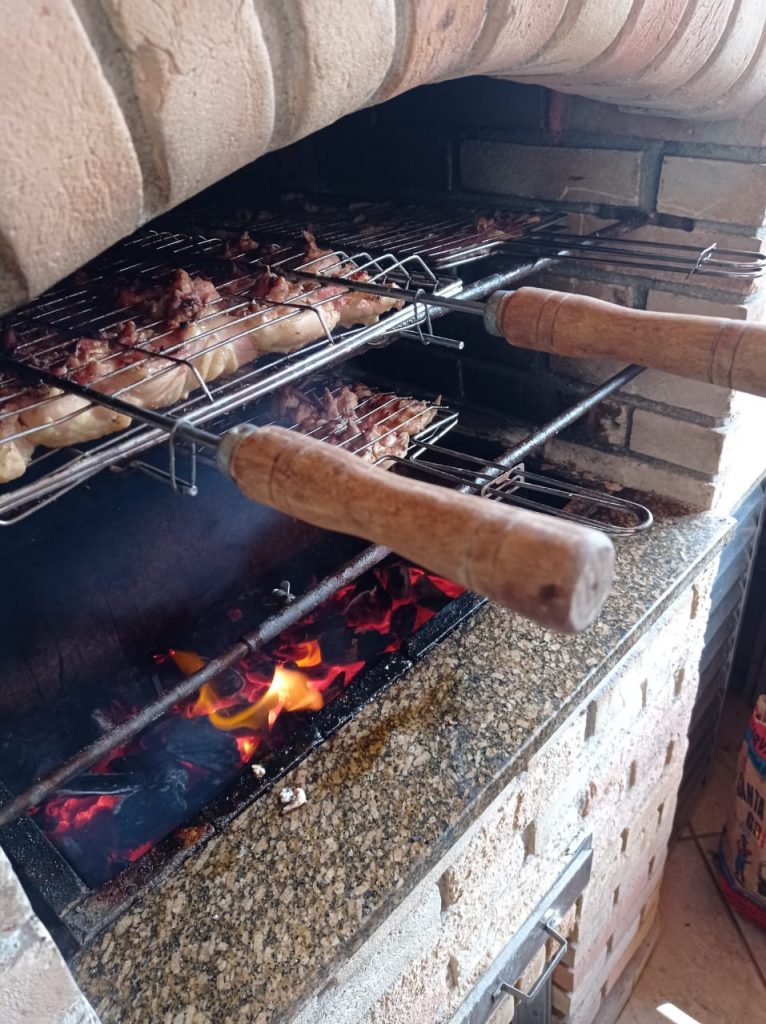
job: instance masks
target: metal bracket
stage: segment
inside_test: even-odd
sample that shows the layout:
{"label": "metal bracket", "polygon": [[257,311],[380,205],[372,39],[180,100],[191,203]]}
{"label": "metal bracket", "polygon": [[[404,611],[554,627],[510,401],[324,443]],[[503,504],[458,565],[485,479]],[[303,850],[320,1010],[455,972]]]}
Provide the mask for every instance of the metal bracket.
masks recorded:
{"label": "metal bracket", "polygon": [[501,981],[498,987],[493,994],[492,999],[496,1000],[506,993],[510,994],[519,1002],[533,1001],[547,982],[558,964],[566,953],[568,948],[567,939],[556,931],[549,922],[555,917],[555,913],[551,911],[548,916],[548,920],[541,922],[543,929],[547,935],[559,944],[556,952],[550,959],[546,960],[539,977],[528,993],[505,981]]}
{"label": "metal bracket", "polygon": [[[497,1009],[499,998],[508,992],[521,1002],[531,1003],[543,990],[550,980],[550,976],[566,952],[566,941],[553,927],[551,922],[562,917],[575,903],[586,887],[590,878],[592,859],[592,841],[590,835],[584,839],[559,876],[502,951],[452,1019],[450,1024],[487,1024]],[[549,937],[560,943],[557,952],[547,963],[532,989],[525,993],[506,980],[517,979]]]}

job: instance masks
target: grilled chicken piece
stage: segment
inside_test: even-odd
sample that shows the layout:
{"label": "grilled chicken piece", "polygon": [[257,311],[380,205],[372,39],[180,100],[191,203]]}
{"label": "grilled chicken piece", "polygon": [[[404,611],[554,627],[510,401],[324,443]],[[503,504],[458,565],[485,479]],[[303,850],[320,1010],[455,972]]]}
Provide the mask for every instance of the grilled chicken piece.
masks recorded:
{"label": "grilled chicken piece", "polygon": [[[401,309],[404,303],[400,300],[350,290],[339,295],[335,303],[339,313],[340,325],[346,327],[369,326],[377,322],[382,314],[395,309]],[[306,242],[305,252],[306,262],[301,268],[313,273],[349,277],[350,280],[362,283],[370,281],[372,277],[364,270],[354,270],[353,263],[342,264],[331,251],[318,248],[314,234],[304,230],[303,235]]]}
{"label": "grilled chicken piece", "polygon": [[436,415],[436,408],[418,400],[403,398],[387,393],[378,393],[361,384],[353,384],[332,388],[324,387],[321,393],[306,393],[293,385],[279,390],[276,400],[279,417],[294,425],[302,432],[336,445],[345,447],[366,460],[389,467],[394,458],[406,455],[412,437],[423,431]]}
{"label": "grilled chicken piece", "polygon": [[19,396],[16,387],[0,388],[0,483],[6,483],[18,478],[24,474],[36,443],[29,436],[21,437],[15,436],[25,429],[20,419],[19,413],[24,406],[35,400],[32,395]]}
{"label": "grilled chicken piece", "polygon": [[265,272],[257,275],[236,280],[223,289],[226,294],[237,298],[239,304],[231,308],[230,315],[238,320],[231,330],[231,334],[245,334],[232,342],[238,366],[242,366],[263,353],[295,351],[323,337],[337,326],[339,315],[332,300],[338,289],[323,288],[292,282],[281,276]]}
{"label": "grilled chicken piece", "polygon": [[[232,373],[266,352],[292,352],[323,337],[337,325],[340,315],[333,301],[339,289],[295,284],[266,271],[237,281],[219,291],[209,279],[177,269],[169,283],[120,285],[116,301],[147,325],[139,331],[133,319],[127,320],[116,335],[79,339],[66,357],[56,362],[41,345],[39,366],[107,395],[118,395],[140,407],[162,409],[181,401],[204,382]],[[36,443],[54,449],[95,440],[130,426],[131,418],[54,387],[16,397],[14,406],[0,394],[0,484],[22,476]],[[20,440],[13,435],[28,427],[35,431]]]}
{"label": "grilled chicken piece", "polygon": [[[30,438],[34,443],[56,448],[72,445],[99,438],[129,425],[131,421],[128,417],[97,405],[82,397],[66,393],[56,388],[50,388],[45,396],[23,409],[20,414],[20,421],[25,427],[36,428]],[[121,370],[127,361],[124,354],[116,355],[113,345],[106,339],[83,338],[78,341],[73,352],[62,362],[48,367],[59,376],[69,375],[76,381],[107,393],[113,393],[132,380],[129,370]]]}
{"label": "grilled chicken piece", "polygon": [[219,293],[210,280],[198,275],[192,276],[185,270],[177,269],[170,282],[153,282],[149,284],[123,285],[118,289],[117,300],[120,305],[128,308],[139,307],[147,321],[162,321],[167,327],[172,329],[199,319],[204,309],[211,303],[220,299]]}

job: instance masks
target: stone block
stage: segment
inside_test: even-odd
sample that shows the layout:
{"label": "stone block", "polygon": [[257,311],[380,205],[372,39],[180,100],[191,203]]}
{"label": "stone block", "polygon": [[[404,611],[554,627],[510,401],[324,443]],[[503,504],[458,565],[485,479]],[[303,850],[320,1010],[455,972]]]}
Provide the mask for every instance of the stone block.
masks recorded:
{"label": "stone block", "polygon": [[620,150],[535,146],[486,141],[469,140],[462,143],[460,158],[460,180],[462,187],[468,191],[574,203],[599,203],[618,206],[638,206],[640,202],[643,153],[638,150]]}
{"label": "stone block", "polygon": [[5,854],[0,849],[0,1021],[4,1024],[97,1024],[97,1017],[75,983],[60,953],[47,932],[36,918]]}
{"label": "stone block", "polygon": [[15,945],[14,935],[33,917],[32,909],[7,857],[0,851],[0,964],[6,954],[10,955],[11,947]]}
{"label": "stone block", "polygon": [[80,992],[53,942],[41,926],[36,925],[34,937],[2,971],[0,983],[0,1019],[5,1024],[89,1024],[98,1024],[97,1017]]}
{"label": "stone block", "polygon": [[627,395],[633,395],[664,406],[686,410],[707,416],[718,424],[730,414],[734,392],[729,389],[715,385],[685,379],[658,371],[647,370],[624,388],[623,393]]}
{"label": "stone block", "polygon": [[650,288],[647,294],[646,308],[651,311],[677,313],[687,315],[701,315],[743,320],[761,319],[763,315],[763,300],[747,303],[737,301],[727,302],[705,299],[686,293]]}
{"label": "stone block", "polygon": [[725,429],[712,427],[637,408],[634,412],[629,445],[633,452],[645,455],[713,477],[720,470],[726,435]]}
{"label": "stone block", "polygon": [[[642,907],[660,885],[663,872],[672,825],[670,820],[652,835],[650,824],[623,861],[630,869],[623,867],[618,874],[620,895],[616,905],[609,899],[600,898],[600,894],[594,891],[591,900],[583,899],[578,941],[574,942],[567,958],[567,967],[571,970],[572,988],[585,981],[591,968],[605,959],[609,937],[613,935],[619,940],[624,930],[639,914]],[[610,897],[613,893],[612,878],[608,876],[598,882]],[[650,822],[656,813],[654,803],[646,809],[645,818]],[[675,792],[668,799],[668,807],[675,806]],[[648,871],[649,862],[654,861],[651,878]],[[679,779],[674,778],[673,785],[677,790]]]}
{"label": "stone block", "polygon": [[[683,378],[653,370],[645,370],[642,374],[621,389],[620,396],[636,396],[655,403],[699,413],[720,421],[730,413],[734,392],[729,389]],[[558,356],[552,356],[550,366],[554,372],[581,381],[592,383],[603,383],[626,365],[609,360],[587,359]]]}
{"label": "stone block", "polygon": [[[634,956],[656,928],[659,891],[659,887],[646,905],[646,912],[636,917],[620,936],[620,941],[598,969],[594,966],[588,973],[583,983],[570,990],[558,985],[554,985],[554,1006],[572,1024],[592,1024],[596,1019],[600,1020],[600,1007],[613,988],[624,980],[624,974],[632,968]],[[636,979],[640,971],[640,966],[636,972]]]}
{"label": "stone block", "polygon": [[599,992],[595,1006],[585,1007],[580,1011],[580,1024],[591,1024],[595,1022],[597,1013],[598,1024],[618,1024],[624,1009],[648,961],[656,947],[660,932],[659,914],[656,914],[650,931],[640,944],[607,997],[603,998]]}
{"label": "stone block", "polygon": [[545,455],[550,462],[586,479],[594,479],[602,487],[604,482],[662,495],[703,510],[712,508],[719,497],[719,492],[715,482],[678,467],[639,457],[633,457],[623,452],[602,451],[560,439],[555,439],[545,447]]}
{"label": "stone block", "polygon": [[755,164],[728,160],[717,160],[693,157],[665,156],[663,160],[657,203],[658,212],[701,220],[734,224],[757,228],[766,224],[766,163]]}
{"label": "stone block", "polygon": [[756,117],[712,121],[690,120],[669,116],[665,117],[653,112],[642,112],[615,104],[588,99],[580,96],[567,96],[566,101],[566,125],[569,130],[591,134],[604,134],[638,141],[646,139],[700,145],[759,147],[766,145],[766,125]]}
{"label": "stone block", "polygon": [[[693,678],[692,664],[698,656],[712,576],[707,570],[693,584],[698,587],[699,623],[691,621],[692,586],[687,588],[623,661],[530,759],[525,772],[519,774],[330,983],[303,1010],[292,1024],[316,1024],[329,1019],[341,1024],[400,1024],[405,1021],[458,1021],[463,1002],[554,881],[587,831],[594,835],[592,883],[558,926],[574,940],[573,998],[580,1014],[588,994],[578,989],[576,976],[590,956],[601,987],[638,929],[642,928],[641,912],[661,878],[690,710],[692,686],[673,701],[672,676],[682,664]],[[585,739],[588,708],[597,702],[596,729]],[[681,752],[669,768],[665,760],[669,738]],[[627,764],[637,762],[635,785],[627,791]],[[534,981],[540,966],[533,962],[525,973],[524,984]],[[650,665],[658,669],[650,679]]]}
{"label": "stone block", "polygon": [[637,299],[635,288],[628,282],[618,279],[611,281],[590,279],[577,276],[565,276],[548,273],[543,273],[532,276],[526,283],[532,286],[568,292],[572,292],[610,302],[621,306],[632,307],[636,305]]}

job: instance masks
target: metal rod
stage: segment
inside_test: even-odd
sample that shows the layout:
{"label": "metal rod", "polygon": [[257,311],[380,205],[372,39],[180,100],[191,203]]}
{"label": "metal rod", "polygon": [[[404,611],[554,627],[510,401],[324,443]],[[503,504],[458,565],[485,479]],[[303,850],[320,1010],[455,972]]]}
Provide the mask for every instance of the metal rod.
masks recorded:
{"label": "metal rod", "polygon": [[47,370],[27,365],[0,355],[0,364],[4,364],[13,372],[19,372],[35,380],[44,382],[54,388],[78,395],[91,403],[102,404],[126,415],[162,429],[165,433],[179,436],[215,450],[220,442],[219,436],[171,416],[126,401],[116,396],[101,393],[68,379],[64,380]]}
{"label": "metal rod", "polygon": [[499,290],[505,289],[522,281],[535,274],[551,268],[562,261],[555,257],[544,257],[515,267],[506,271],[502,271],[486,277],[464,287],[460,294],[469,299],[476,299],[483,298]]}
{"label": "metal rod", "polygon": [[359,291],[389,298],[402,299],[415,305],[419,304],[441,308],[459,312],[469,313],[483,317],[485,312],[485,304],[461,298],[454,298],[439,296],[419,290],[415,291],[400,288],[389,285],[377,285],[371,282],[361,282],[355,279],[330,276],[320,272],[313,273],[304,271],[280,269],[282,276],[296,278],[326,285],[335,285],[342,286],[344,290]]}
{"label": "metal rod", "polygon": [[385,547],[375,545],[365,549],[337,572],[326,577],[315,587],[281,611],[265,620],[259,628],[247,634],[225,652],[210,661],[199,671],[182,680],[135,715],[89,745],[0,808],[0,827],[9,824],[124,743],[132,739],[179,702],[191,696],[206,683],[277,636],[285,629],[316,609],[323,601],[376,565],[391,552]]}
{"label": "metal rod", "polygon": [[508,467],[524,460],[530,454],[544,445],[547,441],[577,420],[597,404],[642,373],[645,368],[634,364],[627,366],[572,406],[536,430],[513,448],[503,454],[496,461]]}

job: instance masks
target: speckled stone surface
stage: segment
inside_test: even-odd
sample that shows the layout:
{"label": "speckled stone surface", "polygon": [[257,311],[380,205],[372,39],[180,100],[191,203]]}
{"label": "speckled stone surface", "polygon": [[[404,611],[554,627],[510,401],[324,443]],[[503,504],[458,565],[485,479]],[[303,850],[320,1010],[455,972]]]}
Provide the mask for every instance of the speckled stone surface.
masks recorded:
{"label": "speckled stone surface", "polygon": [[558,637],[496,607],[486,607],[293,772],[286,782],[305,786],[309,802],[293,815],[282,816],[273,792],[246,810],[220,838],[214,839],[156,888],[147,893],[74,962],[75,976],[106,1024],[267,1024],[288,1020],[300,1004],[365,940],[556,729],[713,555],[727,533],[731,522],[711,514],[665,515],[655,507],[658,523],[647,535],[619,543],[616,585],[599,621],[576,637]]}

